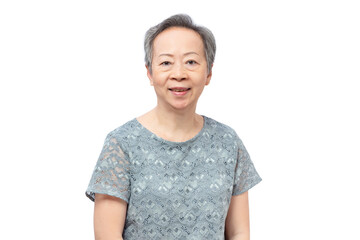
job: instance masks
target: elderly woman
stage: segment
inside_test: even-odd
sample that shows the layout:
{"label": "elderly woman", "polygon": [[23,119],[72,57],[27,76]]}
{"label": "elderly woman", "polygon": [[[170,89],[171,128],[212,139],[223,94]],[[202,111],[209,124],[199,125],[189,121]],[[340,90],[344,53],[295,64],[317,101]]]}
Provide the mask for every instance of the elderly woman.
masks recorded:
{"label": "elderly woman", "polygon": [[188,15],[175,15],[148,30],[145,37],[145,58],[148,78],[156,93],[157,99],[156,107],[143,115],[133,119],[112,131],[107,136],[85,195],[95,202],[94,217],[95,239],[120,239],[198,239],[249,239],[249,221],[248,190],[261,181],[241,140],[233,129],[208,117],[196,113],[197,102],[205,86],[210,83],[216,47],[213,34],[206,28],[195,25]]}

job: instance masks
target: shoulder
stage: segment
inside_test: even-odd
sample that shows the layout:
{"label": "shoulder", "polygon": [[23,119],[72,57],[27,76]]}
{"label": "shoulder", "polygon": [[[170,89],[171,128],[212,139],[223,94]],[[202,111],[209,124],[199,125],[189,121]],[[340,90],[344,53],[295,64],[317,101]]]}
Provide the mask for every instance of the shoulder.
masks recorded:
{"label": "shoulder", "polygon": [[208,117],[204,116],[206,123],[208,127],[208,131],[212,132],[211,133],[225,137],[234,137],[235,139],[239,137],[238,136],[235,130],[231,127],[225,124]]}
{"label": "shoulder", "polygon": [[124,144],[128,143],[131,139],[135,139],[139,132],[140,131],[139,126],[137,123],[137,121],[134,117],[134,119],[130,120],[123,124],[119,126],[112,130],[107,134],[106,141],[110,141],[111,139],[116,140],[116,142]]}

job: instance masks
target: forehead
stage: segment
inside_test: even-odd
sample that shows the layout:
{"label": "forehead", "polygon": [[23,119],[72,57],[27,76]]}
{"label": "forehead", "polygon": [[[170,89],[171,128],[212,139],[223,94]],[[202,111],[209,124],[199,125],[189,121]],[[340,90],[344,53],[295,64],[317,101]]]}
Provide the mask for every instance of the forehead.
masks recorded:
{"label": "forehead", "polygon": [[204,54],[204,49],[203,42],[201,37],[198,33],[191,29],[180,27],[172,27],[161,32],[154,40],[153,45],[153,51],[154,55],[165,53],[171,53],[169,54],[193,51],[199,54]]}

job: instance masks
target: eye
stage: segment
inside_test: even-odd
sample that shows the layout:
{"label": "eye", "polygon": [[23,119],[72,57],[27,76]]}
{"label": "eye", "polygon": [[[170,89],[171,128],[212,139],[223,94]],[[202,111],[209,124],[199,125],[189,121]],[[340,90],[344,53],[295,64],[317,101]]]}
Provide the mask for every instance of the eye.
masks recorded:
{"label": "eye", "polygon": [[198,63],[194,60],[188,60],[186,63],[190,65],[194,65]]}
{"label": "eye", "polygon": [[165,61],[163,62],[159,65],[168,66],[171,64],[169,61]]}

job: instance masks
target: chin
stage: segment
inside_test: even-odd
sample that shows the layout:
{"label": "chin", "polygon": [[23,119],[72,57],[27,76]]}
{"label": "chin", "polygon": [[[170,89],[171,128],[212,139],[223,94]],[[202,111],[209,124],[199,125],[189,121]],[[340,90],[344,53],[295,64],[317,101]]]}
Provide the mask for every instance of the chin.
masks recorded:
{"label": "chin", "polygon": [[171,105],[173,109],[178,110],[186,110],[188,107],[188,105]]}
{"label": "chin", "polygon": [[171,105],[173,109],[180,110],[186,110],[191,108],[193,106],[191,105],[193,104],[189,103],[185,102],[187,103],[173,103],[169,105]]}

